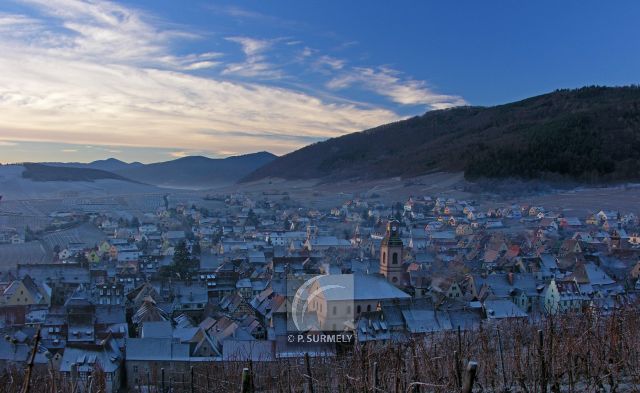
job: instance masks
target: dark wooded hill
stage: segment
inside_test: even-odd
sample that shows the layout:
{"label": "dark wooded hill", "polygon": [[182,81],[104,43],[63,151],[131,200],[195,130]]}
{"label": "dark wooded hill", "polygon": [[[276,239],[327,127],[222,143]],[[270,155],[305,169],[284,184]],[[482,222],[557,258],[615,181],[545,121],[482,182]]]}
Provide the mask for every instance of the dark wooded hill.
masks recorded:
{"label": "dark wooded hill", "polygon": [[290,179],[318,178],[327,180],[370,179],[398,176],[412,177],[436,171],[464,171],[467,179],[516,177],[525,178],[568,179],[591,182],[627,180],[640,178],[640,86],[623,87],[588,87],[572,90],[561,90],[512,103],[491,107],[462,107],[428,112],[420,116],[313,144],[283,156],[251,173],[242,181],[252,181],[270,177]]}
{"label": "dark wooded hill", "polygon": [[119,175],[103,170],[88,168],[64,167],[52,166],[35,163],[23,163],[25,169],[22,173],[22,177],[36,181],[42,182],[53,181],[74,181],[92,182],[98,180],[111,179],[123,181],[132,182],[131,180]]}

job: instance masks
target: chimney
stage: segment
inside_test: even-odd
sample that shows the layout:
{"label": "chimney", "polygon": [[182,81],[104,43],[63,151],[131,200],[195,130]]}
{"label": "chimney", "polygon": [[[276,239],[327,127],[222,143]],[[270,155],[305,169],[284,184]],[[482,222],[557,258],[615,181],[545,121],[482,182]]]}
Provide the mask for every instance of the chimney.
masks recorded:
{"label": "chimney", "polygon": [[509,272],[507,277],[509,283],[512,287],[514,282],[514,277],[513,272]]}

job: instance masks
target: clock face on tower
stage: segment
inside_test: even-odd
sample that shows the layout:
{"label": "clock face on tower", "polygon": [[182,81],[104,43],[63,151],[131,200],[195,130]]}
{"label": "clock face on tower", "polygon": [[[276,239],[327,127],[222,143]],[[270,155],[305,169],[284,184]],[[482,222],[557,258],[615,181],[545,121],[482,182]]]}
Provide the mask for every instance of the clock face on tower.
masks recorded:
{"label": "clock face on tower", "polygon": [[394,233],[395,232],[397,231],[397,227],[396,226],[392,226],[391,229]]}

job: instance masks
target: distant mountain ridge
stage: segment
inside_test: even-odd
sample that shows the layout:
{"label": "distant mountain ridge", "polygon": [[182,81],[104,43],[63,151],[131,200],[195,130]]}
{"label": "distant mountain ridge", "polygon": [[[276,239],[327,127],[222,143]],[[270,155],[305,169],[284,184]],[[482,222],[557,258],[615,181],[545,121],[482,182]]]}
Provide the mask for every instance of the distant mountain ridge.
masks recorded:
{"label": "distant mountain ridge", "polygon": [[[112,158],[86,163],[41,163],[49,167],[54,167],[72,169],[80,169],[106,171],[115,176],[125,179],[158,186],[182,188],[206,188],[232,184],[262,166],[278,157],[268,152],[259,152],[250,154],[217,159],[200,156],[190,156],[164,162],[145,164],[138,162],[128,163]],[[58,177],[64,172],[57,172]]]}
{"label": "distant mountain ridge", "polygon": [[34,181],[41,182],[62,181],[67,182],[71,181],[78,182],[93,182],[97,180],[103,180],[110,179],[131,182],[133,181],[122,176],[103,170],[90,168],[72,167],[63,167],[51,165],[47,165],[36,163],[23,163],[25,169],[22,175],[23,178],[30,179]]}
{"label": "distant mountain ridge", "polygon": [[199,156],[190,156],[170,161],[150,164],[115,171],[115,173],[137,181],[160,186],[173,187],[200,188],[234,184],[240,179],[264,165],[274,160],[277,156],[267,152],[261,152],[250,154],[230,157],[222,159],[215,159]]}
{"label": "distant mountain ridge", "polygon": [[68,167],[85,168],[102,170],[109,171],[113,171],[122,170],[133,167],[143,166],[144,164],[137,162],[127,163],[123,161],[113,158],[110,158],[102,160],[98,160],[88,163],[78,163],[74,162],[68,163],[43,163],[41,164],[63,167]]}
{"label": "distant mountain ridge", "polygon": [[464,172],[467,179],[517,177],[521,178],[570,179],[591,182],[640,179],[640,86],[623,87],[588,87],[571,90],[561,90],[512,103],[491,107],[461,107],[427,112],[423,115],[316,143],[283,156],[257,170],[240,181],[249,182],[266,178],[343,180],[348,179],[370,179],[390,177],[413,177],[436,171]]}

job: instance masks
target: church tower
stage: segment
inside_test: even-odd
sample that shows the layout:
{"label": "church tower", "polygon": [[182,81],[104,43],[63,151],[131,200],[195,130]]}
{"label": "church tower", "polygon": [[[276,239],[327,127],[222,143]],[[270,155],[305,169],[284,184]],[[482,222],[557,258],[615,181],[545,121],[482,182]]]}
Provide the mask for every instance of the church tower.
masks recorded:
{"label": "church tower", "polygon": [[399,223],[394,220],[390,220],[387,224],[386,234],[381,243],[380,258],[380,273],[386,277],[388,281],[397,286],[401,285],[401,280],[403,272],[403,263],[402,259],[403,253],[403,243],[399,231]]}
{"label": "church tower", "polygon": [[610,245],[610,250],[615,249],[620,249],[621,247],[621,237],[618,231],[614,230],[611,236]]}

